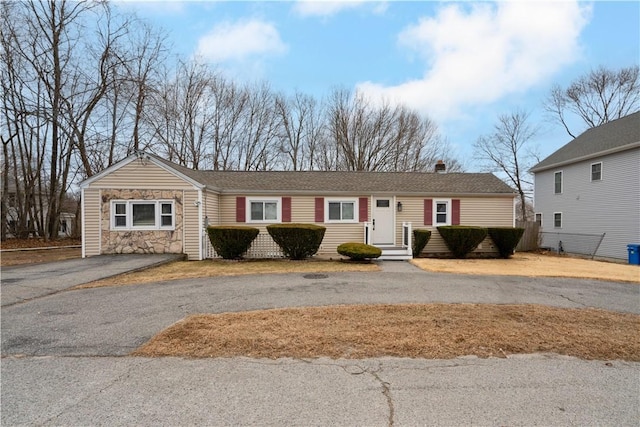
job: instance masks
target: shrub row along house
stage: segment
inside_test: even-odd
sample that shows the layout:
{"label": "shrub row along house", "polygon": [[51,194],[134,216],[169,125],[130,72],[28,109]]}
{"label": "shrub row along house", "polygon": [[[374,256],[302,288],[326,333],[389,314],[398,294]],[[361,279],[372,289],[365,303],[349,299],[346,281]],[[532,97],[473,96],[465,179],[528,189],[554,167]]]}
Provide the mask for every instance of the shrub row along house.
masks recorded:
{"label": "shrub row along house", "polygon": [[534,166],[531,170],[535,177],[534,204],[536,220],[541,226],[542,234],[541,245],[574,253],[592,253],[597,250],[594,255],[607,258],[627,259],[627,244],[640,244],[640,111],[588,130]]}
{"label": "shrub row along house", "polygon": [[[411,228],[426,228],[434,230],[439,225],[473,225],[487,227],[513,227],[515,222],[514,190],[492,174],[482,173],[444,173],[444,164],[439,162],[434,173],[390,172],[253,171],[249,172],[193,170],[167,161],[152,154],[138,152],[85,181],[81,185],[82,193],[83,257],[116,253],[185,253],[190,261],[216,257],[205,232],[207,225],[252,225],[261,230],[248,256],[264,257],[277,256],[279,250],[266,231],[266,225],[277,223],[312,223],[326,226],[326,232],[318,253],[327,256],[337,255],[337,246],[349,241],[368,243],[382,248],[384,257],[411,258]],[[444,253],[449,251],[438,233],[434,233],[423,253]],[[495,253],[493,243],[488,237],[475,251]]]}

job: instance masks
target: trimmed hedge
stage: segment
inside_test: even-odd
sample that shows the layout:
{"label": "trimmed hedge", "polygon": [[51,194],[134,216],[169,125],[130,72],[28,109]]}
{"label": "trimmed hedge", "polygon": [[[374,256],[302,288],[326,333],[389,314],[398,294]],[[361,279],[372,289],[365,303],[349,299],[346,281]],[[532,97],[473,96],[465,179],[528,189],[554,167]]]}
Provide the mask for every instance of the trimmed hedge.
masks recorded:
{"label": "trimmed hedge", "polygon": [[381,249],[374,246],[362,243],[356,242],[348,242],[342,244],[338,246],[337,251],[340,255],[346,256],[353,260],[362,260],[380,257],[382,253]]}
{"label": "trimmed hedge", "polygon": [[455,258],[465,258],[467,254],[474,250],[486,237],[488,233],[488,228],[468,226],[441,226],[437,228],[449,249],[453,254]]}
{"label": "trimmed hedge", "polygon": [[218,255],[222,256],[225,259],[234,259],[241,258],[244,253],[248,251],[253,241],[259,233],[259,229],[246,226],[208,226],[207,232],[212,245]]}
{"label": "trimmed hedge", "polygon": [[313,224],[302,224],[288,223],[286,224],[274,224],[266,227],[268,232],[281,249],[286,256],[294,260],[302,260],[317,253],[327,228]]}
{"label": "trimmed hedge", "polygon": [[524,233],[524,228],[504,227],[495,227],[493,228],[488,228],[488,233],[497,248],[501,258],[509,258],[513,253],[521,238]]}
{"label": "trimmed hedge", "polygon": [[412,253],[414,258],[418,257],[425,247],[429,241],[431,237],[432,231],[425,229],[414,229],[413,232]]}

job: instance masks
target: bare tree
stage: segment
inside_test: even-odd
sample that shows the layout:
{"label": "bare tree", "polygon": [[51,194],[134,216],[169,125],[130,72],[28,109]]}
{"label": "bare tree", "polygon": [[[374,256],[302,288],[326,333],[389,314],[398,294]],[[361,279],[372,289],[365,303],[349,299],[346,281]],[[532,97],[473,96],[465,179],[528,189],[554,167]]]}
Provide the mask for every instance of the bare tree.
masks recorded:
{"label": "bare tree", "polygon": [[51,237],[53,232],[57,232],[58,203],[60,192],[63,187],[70,143],[62,127],[60,113],[62,105],[64,71],[68,63],[74,34],[73,29],[65,27],[75,19],[85,6],[80,4],[28,3],[2,3],[3,115],[10,138],[3,138],[8,144],[4,165],[11,170],[14,197],[12,211],[16,214],[17,230],[20,237],[25,237],[32,232],[37,232],[46,237]]}
{"label": "bare tree", "polygon": [[[441,139],[436,125],[433,121],[402,105],[392,105],[386,102],[374,103],[357,92],[354,96],[347,90],[335,90],[329,99],[327,107],[327,125],[329,139],[325,143],[324,164],[334,164],[337,169],[346,170],[395,171],[429,171],[437,159],[443,159],[448,153],[448,144]],[[335,144],[334,149],[330,149],[330,144]],[[335,158],[330,158],[329,153],[334,154]]]}
{"label": "bare tree", "polygon": [[500,115],[492,133],[479,137],[474,144],[474,156],[482,162],[485,170],[495,172],[505,176],[510,184],[514,186],[519,196],[520,216],[522,220],[527,221],[527,192],[530,192],[533,182],[528,177],[528,171],[531,166],[535,155],[529,145],[531,140],[537,132],[537,128],[528,124],[529,113],[521,111],[516,111],[509,114]]}
{"label": "bare tree", "polygon": [[132,135],[133,142],[132,151],[138,151],[145,148],[141,136],[141,126],[144,110],[148,100],[149,92],[153,90],[154,79],[158,78],[156,70],[166,58],[166,34],[155,30],[144,22],[136,22],[136,31],[130,34],[128,51],[130,58],[124,61],[127,81],[132,89],[133,109],[132,119],[133,123]]}
{"label": "bare tree", "polygon": [[153,100],[146,109],[144,115],[145,124],[151,128],[155,137],[160,141],[168,159],[185,166],[198,169],[205,165],[200,163],[204,160],[206,147],[210,138],[215,108],[215,101],[210,87],[216,77],[212,70],[203,64],[191,61],[179,63],[174,77],[166,77],[162,85],[156,89],[152,95]]}
{"label": "bare tree", "polygon": [[247,87],[247,101],[241,119],[239,132],[237,132],[236,150],[237,162],[240,170],[269,170],[274,168],[277,151],[276,145],[277,127],[277,119],[275,105],[275,95],[266,82]]}
{"label": "bare tree", "polygon": [[638,65],[614,70],[609,69],[602,66],[575,80],[565,90],[558,85],[554,86],[544,104],[544,108],[560,123],[571,137],[575,138],[579,132],[572,132],[569,125],[569,115],[576,116],[589,128],[595,127],[616,119],[623,117],[640,109],[640,83],[639,79],[640,71]]}
{"label": "bare tree", "polygon": [[284,169],[295,170],[314,170],[314,160],[323,129],[322,114],[321,108],[315,98],[296,91],[293,96],[287,97],[281,94],[276,97],[274,105],[279,122],[278,143],[279,151],[283,157],[281,161]]}
{"label": "bare tree", "polygon": [[[74,183],[113,163],[118,155],[115,148],[117,141],[122,145],[124,126],[128,127],[129,138],[133,133],[134,145],[139,143],[138,118],[144,103],[148,78],[161,48],[161,40],[149,31],[138,33],[139,25],[133,25],[130,17],[114,14],[108,2],[53,0],[30,0],[23,2],[2,2],[1,24],[2,32],[3,144],[4,164],[13,172],[21,221],[45,238],[57,238],[60,213],[68,192]],[[127,110],[127,104],[135,105],[132,112]]]}
{"label": "bare tree", "polygon": [[241,134],[240,124],[248,101],[248,91],[234,82],[217,75],[210,83],[214,104],[214,108],[211,126],[210,154],[214,170],[224,170],[237,169],[239,165],[235,164],[235,156],[237,141]]}

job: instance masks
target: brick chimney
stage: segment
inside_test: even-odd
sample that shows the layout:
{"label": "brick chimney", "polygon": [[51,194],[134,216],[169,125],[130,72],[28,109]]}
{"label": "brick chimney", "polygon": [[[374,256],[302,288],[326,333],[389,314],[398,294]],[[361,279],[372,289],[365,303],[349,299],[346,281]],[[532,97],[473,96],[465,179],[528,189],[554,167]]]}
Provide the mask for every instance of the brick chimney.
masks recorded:
{"label": "brick chimney", "polygon": [[445,173],[446,171],[446,166],[443,160],[438,160],[436,164],[435,165],[435,172],[438,173]]}

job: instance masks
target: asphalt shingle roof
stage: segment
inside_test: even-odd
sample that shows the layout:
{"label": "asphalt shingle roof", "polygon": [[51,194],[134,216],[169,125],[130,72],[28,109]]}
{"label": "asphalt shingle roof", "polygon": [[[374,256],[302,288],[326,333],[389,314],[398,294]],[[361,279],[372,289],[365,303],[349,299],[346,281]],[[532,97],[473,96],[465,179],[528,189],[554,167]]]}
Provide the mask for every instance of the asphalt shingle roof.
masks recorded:
{"label": "asphalt shingle roof", "polygon": [[566,164],[591,157],[595,157],[602,153],[636,143],[640,142],[640,111],[588,130],[584,132],[576,138],[556,151],[536,165],[530,171],[537,172],[562,164]]}
{"label": "asphalt shingle roof", "polygon": [[212,189],[225,193],[256,192],[323,193],[360,193],[431,194],[513,194],[514,190],[494,175],[490,173],[431,173],[409,172],[362,172],[328,171],[222,171],[194,170],[174,164],[154,156],[157,159],[190,178]]}

